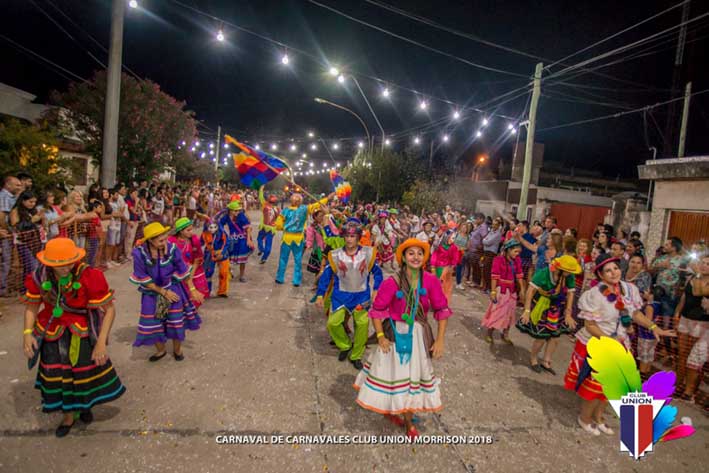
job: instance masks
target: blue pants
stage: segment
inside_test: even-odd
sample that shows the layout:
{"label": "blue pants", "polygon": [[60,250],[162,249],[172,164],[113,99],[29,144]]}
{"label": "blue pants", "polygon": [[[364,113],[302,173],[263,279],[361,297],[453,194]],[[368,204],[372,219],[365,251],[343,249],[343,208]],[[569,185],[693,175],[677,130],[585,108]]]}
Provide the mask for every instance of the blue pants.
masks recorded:
{"label": "blue pants", "polygon": [[456,276],[456,284],[459,285],[462,283],[464,265],[465,264],[461,263],[456,266],[455,270]]}
{"label": "blue pants", "polygon": [[211,295],[212,287],[212,278],[214,274],[216,265],[212,257],[211,251],[205,251],[205,256],[203,266],[205,272],[205,276],[207,280],[209,290]]}
{"label": "blue pants", "polygon": [[289,255],[292,251],[294,262],[293,284],[296,286],[300,286],[302,279],[302,260],[304,248],[304,241],[301,241],[300,244],[292,243],[289,245],[282,243],[281,247],[278,270],[277,271],[276,281],[280,283],[284,282],[285,273],[289,258]]}
{"label": "blue pants", "polygon": [[273,237],[274,237],[273,233],[265,230],[261,229],[258,234],[257,239],[259,252],[262,253],[261,260],[266,261],[269,257],[271,253],[272,247]]}

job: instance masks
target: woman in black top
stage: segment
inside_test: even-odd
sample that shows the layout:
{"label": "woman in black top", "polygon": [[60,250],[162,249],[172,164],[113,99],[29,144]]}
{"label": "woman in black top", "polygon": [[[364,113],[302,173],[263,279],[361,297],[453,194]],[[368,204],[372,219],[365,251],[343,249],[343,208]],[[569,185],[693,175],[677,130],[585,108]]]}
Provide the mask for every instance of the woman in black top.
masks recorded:
{"label": "woman in black top", "polygon": [[697,275],[688,282],[675,311],[674,322],[679,334],[679,355],[676,368],[677,378],[677,390],[679,391],[684,384],[684,389],[679,396],[681,399],[690,400],[697,389],[703,367],[707,360],[709,349],[709,255],[704,255],[700,261]]}

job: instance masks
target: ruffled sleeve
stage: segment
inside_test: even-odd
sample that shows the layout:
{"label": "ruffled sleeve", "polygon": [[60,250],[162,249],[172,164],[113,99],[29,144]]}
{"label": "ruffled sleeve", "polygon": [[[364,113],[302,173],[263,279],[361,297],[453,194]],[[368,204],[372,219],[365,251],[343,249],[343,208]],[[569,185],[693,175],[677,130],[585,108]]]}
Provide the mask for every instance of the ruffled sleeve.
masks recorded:
{"label": "ruffled sleeve", "polygon": [[133,272],[129,279],[131,283],[141,286],[145,286],[154,282],[153,278],[148,272],[144,255],[140,247],[133,249],[132,253],[133,261]]}
{"label": "ruffled sleeve", "polygon": [[429,273],[425,273],[424,280],[429,302],[434,318],[438,321],[451,317],[453,314],[449,307],[447,299],[442,289],[441,283],[439,279]]}
{"label": "ruffled sleeve", "polygon": [[114,297],[114,291],[110,289],[104,274],[103,272],[90,268],[85,269],[81,279],[82,285],[85,285],[87,290],[88,299],[87,308],[95,308],[104,306],[112,302]]}
{"label": "ruffled sleeve", "polygon": [[606,302],[604,297],[599,290],[598,286],[583,293],[580,298],[578,304],[580,311],[578,317],[584,319],[598,322],[604,319],[603,315],[604,305]]}
{"label": "ruffled sleeve", "polygon": [[398,288],[397,284],[393,277],[388,277],[380,286],[371,308],[369,311],[368,316],[373,319],[384,319],[389,318],[390,314],[389,312]]}
{"label": "ruffled sleeve", "polygon": [[34,273],[32,272],[26,276],[25,281],[25,286],[26,290],[24,294],[20,296],[20,300],[25,304],[32,305],[37,305],[41,303],[41,294],[40,289],[35,282],[33,275]]}
{"label": "ruffled sleeve", "polygon": [[624,303],[629,312],[632,313],[636,311],[642,310],[644,304],[638,288],[638,287],[631,283],[625,283],[625,289],[627,290],[627,294],[624,298]]}

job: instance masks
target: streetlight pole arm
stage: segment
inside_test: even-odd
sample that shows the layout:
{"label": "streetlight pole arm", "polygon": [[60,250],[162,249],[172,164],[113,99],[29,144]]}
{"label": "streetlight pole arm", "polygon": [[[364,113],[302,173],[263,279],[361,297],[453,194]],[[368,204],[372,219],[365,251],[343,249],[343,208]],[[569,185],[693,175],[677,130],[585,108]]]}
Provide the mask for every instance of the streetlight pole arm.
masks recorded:
{"label": "streetlight pole arm", "polygon": [[359,83],[355,76],[352,76],[353,82],[354,82],[363,98],[376,122],[382,134],[382,152],[385,144],[385,133],[381,124],[378,118],[370,104]]}
{"label": "streetlight pole arm", "polygon": [[324,99],[317,97],[314,99],[316,103],[326,104],[345,111],[351,114],[356,117],[363,127],[368,138],[368,142],[371,143],[371,136],[369,131],[366,125],[359,115],[347,108]]}

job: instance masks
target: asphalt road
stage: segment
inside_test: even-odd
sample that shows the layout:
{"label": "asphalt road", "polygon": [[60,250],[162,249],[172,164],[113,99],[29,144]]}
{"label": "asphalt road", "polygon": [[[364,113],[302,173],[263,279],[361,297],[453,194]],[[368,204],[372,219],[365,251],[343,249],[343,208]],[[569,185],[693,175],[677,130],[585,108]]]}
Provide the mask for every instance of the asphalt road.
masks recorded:
{"label": "asphalt road", "polygon": [[[33,388],[36,371],[28,372],[21,350],[22,306],[7,299],[0,301],[0,400],[0,472],[147,472],[151,471],[192,472],[541,472],[696,472],[706,467],[709,420],[696,408],[679,402],[679,416],[690,416],[699,432],[692,438],[655,446],[656,451],[638,463],[619,452],[618,436],[589,437],[576,426],[579,400],[561,385],[573,344],[565,337],[553,361],[559,375],[533,373],[527,366],[530,339],[513,330],[514,346],[485,344],[479,324],[485,308],[483,296],[471,290],[454,295],[444,358],[433,363],[441,382],[444,409],[440,415],[423,415],[419,431],[433,441],[446,440],[443,436],[459,436],[475,444],[439,444],[415,445],[358,443],[322,444],[285,442],[292,436],[330,436],[331,440],[370,442],[384,435],[402,435],[400,429],[356,405],[352,384],[357,373],[349,363],[338,363],[336,350],[330,346],[323,314],[310,304],[312,276],[308,272],[302,288],[273,284],[278,254],[278,243],[268,264],[259,266],[254,255],[247,267],[247,283],[233,282],[228,299],[209,299],[201,309],[202,329],[188,333],[184,349],[186,360],[180,363],[167,356],[158,363],[148,363],[152,348],[132,348],[139,311],[139,294],[129,281],[129,264],[105,273],[115,291],[118,314],[110,340],[109,354],[128,391],[118,401],[94,408],[95,422],[87,427],[78,423],[66,439],[53,437],[61,415],[41,413],[39,392]],[[251,442],[282,436],[282,444],[220,444],[221,435],[252,435]]]}

